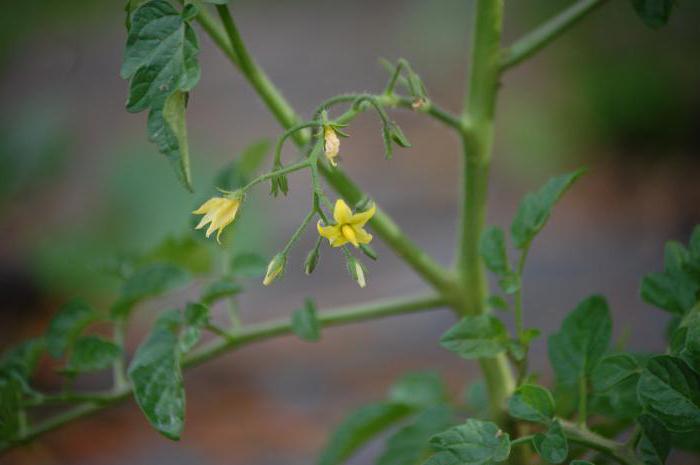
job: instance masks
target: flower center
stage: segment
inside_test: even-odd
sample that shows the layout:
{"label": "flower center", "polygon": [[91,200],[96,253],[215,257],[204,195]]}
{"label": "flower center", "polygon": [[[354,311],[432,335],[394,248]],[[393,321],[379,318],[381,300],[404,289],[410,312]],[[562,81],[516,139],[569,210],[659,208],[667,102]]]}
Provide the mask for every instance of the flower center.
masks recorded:
{"label": "flower center", "polygon": [[345,224],[341,226],[341,232],[344,237],[350,242],[354,245],[358,244],[357,243],[357,238],[355,233],[353,229],[350,225],[346,224]]}

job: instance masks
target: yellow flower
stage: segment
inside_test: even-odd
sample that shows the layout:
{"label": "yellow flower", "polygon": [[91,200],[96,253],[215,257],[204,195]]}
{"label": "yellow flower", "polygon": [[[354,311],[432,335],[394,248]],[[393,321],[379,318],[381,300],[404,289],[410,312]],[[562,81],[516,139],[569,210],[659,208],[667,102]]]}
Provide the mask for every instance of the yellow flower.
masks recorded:
{"label": "yellow flower", "polygon": [[241,203],[241,196],[234,196],[232,197],[214,197],[209,199],[196,210],[193,211],[193,214],[202,214],[204,215],[195,229],[202,229],[208,222],[210,224],[206,232],[207,239],[213,232],[218,230],[216,239],[220,244],[220,236],[224,228],[233,222]]}
{"label": "yellow flower", "polygon": [[325,155],[329,163],[333,166],[337,166],[337,161],[334,159],[339,155],[340,142],[339,138],[336,132],[332,126],[328,125],[329,126],[324,126],[324,147]]}
{"label": "yellow flower", "polygon": [[331,246],[335,247],[339,247],[349,242],[357,248],[361,244],[368,244],[372,239],[372,235],[366,232],[363,228],[366,223],[370,220],[375,213],[376,209],[375,205],[366,211],[354,214],[348,206],[342,199],[338,199],[335,205],[333,214],[336,224],[326,226],[322,226],[320,222],[317,225],[318,232],[323,237],[328,239]]}

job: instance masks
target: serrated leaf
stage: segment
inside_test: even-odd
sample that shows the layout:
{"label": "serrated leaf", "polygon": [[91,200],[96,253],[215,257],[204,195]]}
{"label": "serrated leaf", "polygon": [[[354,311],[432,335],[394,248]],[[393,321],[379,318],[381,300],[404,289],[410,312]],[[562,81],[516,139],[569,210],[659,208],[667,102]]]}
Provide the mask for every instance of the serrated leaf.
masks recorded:
{"label": "serrated leaf", "polygon": [[607,303],[602,296],[592,296],[583,301],[564,319],[560,331],[551,335],[548,340],[548,351],[551,365],[554,369],[558,383],[565,385],[573,385],[583,376],[588,376],[608,349],[611,335],[612,324]]}
{"label": "serrated leaf", "polygon": [[469,419],[463,424],[452,428],[431,438],[430,443],[438,452],[427,461],[426,465],[458,464],[467,465],[489,465],[506,460],[510,453],[510,439],[508,434],[501,431],[495,423],[473,419]]}
{"label": "serrated leaf", "polygon": [[637,396],[637,385],[639,378],[639,374],[625,379],[606,391],[592,393],[588,400],[589,410],[592,413],[601,415],[610,418],[628,421],[632,420],[640,415],[642,409]]}
{"label": "serrated leaf", "polygon": [[134,388],[134,398],[152,426],[159,432],[170,439],[178,440],[184,428],[185,394],[180,364],[179,333],[181,319],[178,311],[164,313],[156,323],[150,334],[137,350],[129,367],[128,374]]}
{"label": "serrated leaf", "polygon": [[155,297],[175,288],[179,287],[187,282],[190,277],[186,271],[174,265],[166,263],[154,263],[142,267],[138,269],[123,283],[120,296],[111,309],[113,317],[120,317],[128,314],[136,304],[148,298]]}
{"label": "serrated leaf", "polygon": [[359,448],[383,431],[411,413],[411,409],[405,405],[388,402],[380,402],[362,407],[352,413],[338,426],[329,439],[320,456],[318,465],[337,465],[344,462],[348,458]]}
{"label": "serrated leaf", "polygon": [[479,248],[480,254],[487,268],[495,274],[503,276],[510,272],[510,264],[509,264],[506,250],[505,235],[502,229],[497,227],[492,227],[485,230],[481,236]]}
{"label": "serrated leaf", "polygon": [[225,278],[214,282],[207,286],[201,294],[200,299],[206,304],[211,305],[220,300],[225,298],[232,297],[239,294],[243,291],[243,287],[229,279],[225,279]]}
{"label": "serrated leaf", "polygon": [[700,312],[696,310],[684,317],[682,324],[674,331],[671,343],[672,353],[686,361],[686,363],[700,375]]}
{"label": "serrated leaf", "polygon": [[650,415],[644,414],[637,419],[642,433],[637,446],[638,455],[645,465],[664,465],[671,448],[671,437],[669,433],[660,422]]}
{"label": "serrated leaf", "polygon": [[232,261],[232,273],[237,276],[248,278],[258,278],[265,276],[268,264],[268,260],[264,257],[258,254],[252,253],[243,253],[235,256]]}
{"label": "serrated leaf", "polygon": [[122,354],[122,349],[115,344],[102,338],[95,336],[86,336],[78,339],[75,343],[69,357],[68,362],[62,371],[67,374],[74,375],[81,373],[103,370],[111,366],[115,359]]}
{"label": "serrated leaf", "polygon": [[490,309],[503,310],[508,310],[508,304],[506,300],[502,297],[497,295],[492,295],[487,298],[485,303],[486,307]]}
{"label": "serrated leaf", "polygon": [[622,382],[632,377],[638,377],[642,370],[641,366],[635,358],[628,354],[622,353],[604,356],[600,361],[593,371],[591,376],[591,380],[594,390],[602,392],[610,389]]}
{"label": "serrated leaf", "polygon": [[449,427],[453,420],[453,415],[449,408],[444,406],[436,406],[428,409],[420,413],[412,423],[399,429],[387,439],[384,450],[377,460],[377,465],[421,465],[432,451],[428,441],[432,436]]}
{"label": "serrated leaf", "polygon": [[98,315],[96,311],[88,304],[80,300],[74,300],[62,306],[59,311],[51,320],[45,336],[47,352],[55,358],[61,357],[64,353],[73,343],[80,333],[91,323],[97,319]]}
{"label": "serrated leaf", "polygon": [[522,384],[515,392],[508,402],[508,409],[511,416],[520,419],[548,424],[554,416],[555,410],[555,406],[553,396],[546,388],[532,384]]}
{"label": "serrated leaf", "polygon": [[446,388],[443,381],[437,373],[431,372],[417,372],[406,374],[395,383],[392,386],[389,392],[389,399],[393,402],[410,406],[416,408],[423,408],[433,406],[445,402],[447,397]]}
{"label": "serrated leaf", "polygon": [[554,420],[546,432],[536,434],[532,442],[535,449],[542,459],[549,463],[556,464],[564,462],[568,455],[568,442],[559,422]]}
{"label": "serrated leaf", "polygon": [[647,26],[653,29],[657,29],[668,23],[672,10],[675,5],[675,0],[631,0],[634,9],[638,15]]}
{"label": "serrated leaf", "polygon": [[199,46],[196,34],[188,22],[196,12],[190,4],[180,13],[166,0],[150,0],[132,12],[121,76],[130,80],[127,110],[131,112],[139,112],[150,108],[148,126],[150,137],[175,168],[180,181],[191,191],[191,178],[189,166],[189,152],[184,115],[186,104],[186,93],[196,85],[200,76],[200,69],[197,60]]}
{"label": "serrated leaf", "polygon": [[209,325],[210,321],[210,310],[207,305],[200,303],[193,303],[191,302],[186,305],[184,316],[185,324],[189,326],[200,327],[200,328]]}
{"label": "serrated leaf", "polygon": [[678,315],[682,315],[695,304],[700,286],[697,281],[685,272],[676,270],[669,270],[659,273],[650,273],[643,278],[641,288],[641,295],[644,301],[657,307]]}
{"label": "serrated leaf", "polygon": [[653,358],[649,361],[638,382],[638,397],[645,410],[661,421],[668,430],[680,432],[689,431],[700,428],[700,376],[689,368],[682,359],[666,355],[661,355]]}
{"label": "serrated leaf", "polygon": [[293,332],[300,338],[305,341],[314,342],[320,340],[320,328],[321,326],[317,316],[317,311],[314,302],[310,299],[306,299],[304,307],[293,312],[291,320]]}
{"label": "serrated leaf", "polygon": [[492,357],[506,350],[508,338],[508,333],[502,322],[497,318],[490,315],[465,316],[439,339],[442,347],[456,353],[466,359],[485,357]]}
{"label": "serrated leaf", "polygon": [[583,169],[577,171],[552,178],[544,186],[534,193],[527,194],[520,204],[511,226],[511,235],[514,245],[519,249],[525,248],[534,238],[545,225],[549,218],[553,207],[562,196],[583,173]]}

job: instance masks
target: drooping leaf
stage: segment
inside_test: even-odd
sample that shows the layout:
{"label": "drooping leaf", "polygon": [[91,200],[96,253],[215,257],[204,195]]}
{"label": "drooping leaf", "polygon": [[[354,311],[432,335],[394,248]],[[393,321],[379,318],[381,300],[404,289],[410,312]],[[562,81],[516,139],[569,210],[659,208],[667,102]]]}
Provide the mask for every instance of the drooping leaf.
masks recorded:
{"label": "drooping leaf", "polygon": [[440,342],[442,346],[466,359],[485,357],[492,357],[506,350],[508,338],[507,330],[499,319],[490,315],[480,315],[476,316],[466,316],[441,336]]}
{"label": "drooping leaf", "polygon": [[115,344],[102,338],[95,336],[85,336],[80,338],[76,341],[65,368],[61,371],[72,376],[79,373],[97,371],[110,367],[114,360],[122,354],[122,349]]}
{"label": "drooping leaf", "polygon": [[638,397],[645,410],[661,421],[668,430],[680,432],[689,431],[700,428],[700,376],[692,370],[682,359],[667,355],[655,356],[649,361],[638,382]]}
{"label": "drooping leaf", "polygon": [[453,415],[449,408],[444,406],[436,406],[421,412],[412,423],[399,429],[387,439],[384,450],[377,460],[377,465],[421,465],[433,451],[428,441],[432,436],[448,428],[453,422]]}
{"label": "drooping leaf", "polygon": [[180,286],[187,282],[190,276],[186,271],[174,265],[166,263],[154,263],[142,267],[138,269],[123,283],[120,296],[112,308],[112,316],[119,317],[128,314],[136,304],[148,298],[155,297]]}
{"label": "drooping leaf", "polygon": [[211,305],[220,300],[240,294],[243,290],[243,287],[239,284],[229,279],[224,278],[216,281],[207,286],[201,294],[200,299],[206,304]]}
{"label": "drooping leaf", "polygon": [[47,350],[52,356],[57,358],[63,355],[66,349],[70,347],[78,336],[89,324],[97,319],[98,315],[96,311],[88,304],[80,300],[74,300],[62,306],[58,313],[52,318],[45,336]]}
{"label": "drooping leaf", "polygon": [[600,361],[593,371],[591,377],[591,381],[593,386],[596,391],[606,391],[614,387],[620,383],[631,377],[638,377],[642,369],[638,361],[630,355],[625,353],[618,353],[605,356]]}
{"label": "drooping leaf", "polygon": [[532,384],[522,384],[515,392],[509,401],[508,406],[509,413],[514,417],[520,419],[548,424],[554,416],[555,410],[554,400],[551,393],[544,387]]}
{"label": "drooping leaf", "polygon": [[671,438],[669,433],[660,422],[650,415],[644,414],[637,419],[642,433],[637,446],[638,454],[642,461],[647,465],[664,465],[671,448]]}
{"label": "drooping leaf", "polygon": [[559,422],[553,421],[546,432],[536,434],[532,442],[535,449],[545,462],[557,464],[564,462],[568,455],[568,442]]}
{"label": "drooping leaf", "polygon": [[549,336],[548,351],[551,365],[554,369],[558,383],[565,385],[573,385],[583,376],[588,376],[607,350],[610,342],[612,324],[607,303],[602,296],[592,296],[583,301],[564,319],[560,331]]}
{"label": "drooping leaf", "polygon": [[510,270],[506,249],[505,236],[503,230],[497,227],[492,227],[485,230],[482,235],[480,241],[480,254],[487,268],[494,273],[498,275],[506,275]]}
{"label": "drooping leaf", "polygon": [[667,24],[669,20],[672,10],[675,6],[676,0],[631,0],[634,9],[638,15],[647,26],[653,29],[657,29]]}
{"label": "drooping leaf", "polygon": [[438,374],[433,372],[414,372],[405,375],[392,385],[389,394],[389,399],[393,402],[410,406],[416,408],[424,408],[440,404],[446,401],[447,396],[445,384]]}
{"label": "drooping leaf", "polygon": [[189,152],[184,114],[188,92],[198,83],[201,71],[197,60],[199,49],[197,37],[189,22],[196,14],[196,7],[188,4],[180,13],[166,0],[150,0],[132,12],[121,76],[130,80],[127,110],[136,113],[150,108],[148,126],[150,137],[173,164],[180,181],[191,191],[191,176],[189,166]]}
{"label": "drooping leaf", "polygon": [[320,340],[320,323],[317,316],[317,309],[312,299],[306,299],[305,303],[303,308],[295,310],[291,319],[293,332],[300,338],[305,341],[314,342]]}
{"label": "drooping leaf", "polygon": [[489,465],[506,460],[510,453],[510,439],[508,434],[501,431],[495,423],[473,419],[468,419],[465,423],[431,437],[430,444],[439,452],[431,457],[425,464],[430,465],[460,464],[465,465]]}
{"label": "drooping leaf", "polygon": [[579,177],[583,174],[584,170],[577,171],[552,178],[541,188],[536,192],[527,194],[520,204],[511,226],[511,235],[513,243],[517,248],[522,249],[528,245],[545,225],[549,218],[554,205]]}
{"label": "drooping leaf", "polygon": [[350,414],[336,429],[330,437],[320,456],[318,465],[338,465],[350,457],[354,452],[379,434],[411,413],[411,409],[406,405],[389,402],[381,402],[364,406]]}
{"label": "drooping leaf", "polygon": [[137,350],[129,367],[128,374],[134,388],[134,398],[152,426],[159,432],[170,439],[179,440],[184,427],[185,394],[180,364],[179,333],[182,319],[178,311],[171,311],[163,314],[156,323],[150,334]]}

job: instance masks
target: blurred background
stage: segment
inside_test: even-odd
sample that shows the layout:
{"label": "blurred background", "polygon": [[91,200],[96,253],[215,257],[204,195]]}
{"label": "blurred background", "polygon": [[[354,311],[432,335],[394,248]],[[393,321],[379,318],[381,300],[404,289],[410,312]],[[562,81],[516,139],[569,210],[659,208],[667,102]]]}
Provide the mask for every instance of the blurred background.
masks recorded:
{"label": "blurred background", "polygon": [[[188,118],[196,195],[182,190],[166,161],[147,140],[145,114],[128,114],[124,109],[127,85],[118,75],[125,38],[123,11],[119,2],[10,0],[0,16],[0,306],[0,349],[43,332],[48,320],[61,304],[78,295],[107,311],[119,284],[108,272],[115,260],[168,247],[162,243],[201,244],[201,236],[191,233],[191,211],[210,191],[215,175],[252,142],[280,135],[278,126],[252,91],[205,35],[200,33],[202,78],[190,99]],[[616,341],[638,351],[663,351],[666,315],[641,302],[638,293],[641,276],[662,267],[663,242],[670,239],[686,241],[694,224],[700,223],[700,106],[699,3],[683,1],[666,28],[654,32],[643,25],[627,1],[614,1],[597,11],[549,48],[505,76],[499,103],[489,223],[507,227],[523,194],[540,186],[548,177],[584,165],[590,170],[560,204],[531,252],[524,285],[527,325],[552,331],[581,299],[594,292],[606,294],[614,312]],[[180,444],[167,441],[151,429],[132,401],[70,425],[0,459],[1,464],[182,465],[310,463],[332,427],[352,408],[382,397],[393,379],[410,370],[436,370],[445,376],[455,396],[479,376],[474,366],[439,348],[438,338],[455,320],[447,310],[326,330],[316,346],[290,337],[248,347],[190,372],[186,377],[188,399],[186,431]],[[348,91],[381,91],[388,76],[377,59],[405,57],[422,77],[433,100],[457,113],[464,93],[472,1],[235,0],[232,10],[253,54],[294,105],[306,117],[321,100]],[[407,234],[442,263],[450,263],[457,225],[459,140],[439,125],[417,115],[398,111],[394,115],[414,147],[397,150],[391,162],[384,160],[378,123],[371,113],[356,119],[342,148],[344,169],[404,227]],[[244,322],[287,316],[313,295],[321,309],[417,292],[426,287],[380,243],[375,243],[381,259],[369,264],[368,287],[360,290],[347,275],[339,255],[324,247],[318,271],[309,278],[300,269],[315,236],[311,231],[292,254],[285,279],[264,290],[258,279],[247,281],[241,303]],[[264,186],[248,199],[236,232],[235,247],[271,256],[283,245],[308,208],[308,177],[293,174],[289,198],[270,199]],[[508,43],[570,3],[562,0],[508,1],[504,43]],[[133,351],[158,311],[188,299],[187,291],[139,310],[127,342]],[[533,344],[533,367],[550,379],[543,337]],[[50,391],[61,381],[47,361],[40,368],[38,385]],[[105,387],[110,379],[107,373],[78,381],[81,387]],[[378,444],[352,461],[365,464],[381,448]]]}

